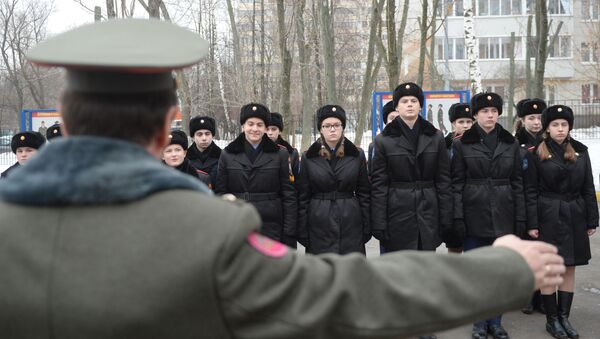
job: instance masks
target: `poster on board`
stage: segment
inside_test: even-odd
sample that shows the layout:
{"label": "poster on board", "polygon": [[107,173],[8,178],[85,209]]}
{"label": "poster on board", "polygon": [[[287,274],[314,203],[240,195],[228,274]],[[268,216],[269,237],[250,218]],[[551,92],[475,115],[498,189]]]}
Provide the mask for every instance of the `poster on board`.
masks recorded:
{"label": "poster on board", "polygon": [[45,137],[47,128],[53,125],[62,123],[62,119],[59,113],[55,111],[51,112],[32,112],[31,117],[31,130],[40,132]]}

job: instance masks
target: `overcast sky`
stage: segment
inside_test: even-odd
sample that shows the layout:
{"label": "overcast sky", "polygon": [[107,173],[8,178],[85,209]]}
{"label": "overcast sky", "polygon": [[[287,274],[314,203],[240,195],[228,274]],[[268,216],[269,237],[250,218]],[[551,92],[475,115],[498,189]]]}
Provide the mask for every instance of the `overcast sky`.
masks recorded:
{"label": "overcast sky", "polygon": [[[54,0],[54,8],[49,17],[48,28],[48,32],[50,35],[54,35],[83,24],[93,22],[94,18],[93,13],[89,11],[73,0]],[[104,7],[106,2],[105,0],[81,0],[88,7],[92,9],[96,5]]]}

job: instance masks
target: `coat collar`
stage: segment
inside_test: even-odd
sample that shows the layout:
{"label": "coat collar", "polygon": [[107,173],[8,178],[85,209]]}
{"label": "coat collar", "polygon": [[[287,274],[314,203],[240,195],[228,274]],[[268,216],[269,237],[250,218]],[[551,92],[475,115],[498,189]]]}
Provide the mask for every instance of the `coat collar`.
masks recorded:
{"label": "coat collar", "polygon": [[[245,138],[245,134],[242,132],[235,140],[225,147],[225,150],[229,153],[234,154],[245,153],[244,145],[246,139]],[[279,151],[280,147],[274,142],[265,134],[264,134],[261,141],[262,147],[262,151],[269,153],[275,153]]]}
{"label": "coat collar", "polygon": [[291,145],[280,136],[278,136],[278,138],[276,141],[276,143],[280,146],[281,146],[285,147],[290,154],[293,153],[294,149]]}
{"label": "coat collar", "polygon": [[[481,138],[475,124],[469,129],[470,130],[465,131],[460,140],[464,144],[474,144],[480,142]],[[496,127],[498,135],[498,140],[504,143],[511,144],[515,142],[515,137],[513,136],[499,124],[496,124]]]}
{"label": "coat collar", "polygon": [[515,136],[517,139],[520,145],[524,145],[529,146],[531,145],[536,146],[542,139],[540,135],[539,140],[538,140],[528,132],[527,131],[523,126],[522,128],[520,128],[516,131]]}
{"label": "coat collar", "polygon": [[[210,158],[214,158],[219,159],[220,156],[222,151],[220,147],[216,145],[213,140],[213,142],[209,145],[208,150],[208,157]],[[194,143],[192,143],[192,144],[188,149],[187,154],[187,158],[194,160],[200,158],[201,153]]]}
{"label": "coat collar", "polygon": [[[403,132],[400,123],[400,118],[395,118],[392,122],[388,123],[382,132],[383,136],[402,136]],[[438,130],[428,121],[419,116],[418,118],[421,130],[424,135],[432,136],[436,134]]]}
{"label": "coat collar", "polygon": [[576,152],[586,152],[588,148],[588,147],[583,144],[580,142],[572,138],[570,138],[569,142],[573,147]]}
{"label": "coat collar", "polygon": [[[348,156],[357,157],[359,156],[359,151],[357,147],[350,141],[344,136],[344,154]],[[319,139],[312,144],[306,152],[307,158],[313,158],[319,156],[319,152],[322,146]]]}

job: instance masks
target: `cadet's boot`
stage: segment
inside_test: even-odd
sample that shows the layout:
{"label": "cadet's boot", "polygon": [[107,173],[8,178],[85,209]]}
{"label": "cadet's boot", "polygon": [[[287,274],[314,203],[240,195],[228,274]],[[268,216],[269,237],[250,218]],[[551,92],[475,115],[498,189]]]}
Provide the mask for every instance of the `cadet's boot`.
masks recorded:
{"label": "cadet's boot", "polygon": [[419,339],[436,339],[438,338],[434,335],[433,334],[429,335],[419,336]]}
{"label": "cadet's boot", "polygon": [[566,333],[569,338],[574,339],[578,339],[579,335],[577,331],[572,326],[568,319],[570,314],[570,311],[574,294],[573,292],[567,292],[558,290],[558,318]]}
{"label": "cadet's boot", "polygon": [[532,314],[537,307],[539,302],[539,290],[536,290],[533,295],[528,305],[525,307],[521,309],[522,313],[527,314]]}
{"label": "cadet's boot", "polygon": [[558,319],[556,293],[549,295],[542,295],[543,304],[545,305],[547,323],[546,324],[546,329],[554,338],[561,339],[568,339],[567,334]]}

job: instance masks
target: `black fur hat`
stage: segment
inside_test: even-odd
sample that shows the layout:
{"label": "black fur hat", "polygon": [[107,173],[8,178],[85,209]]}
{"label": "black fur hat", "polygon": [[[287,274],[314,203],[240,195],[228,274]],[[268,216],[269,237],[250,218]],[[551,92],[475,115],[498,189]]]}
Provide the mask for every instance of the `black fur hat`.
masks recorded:
{"label": "black fur hat", "polygon": [[341,106],[335,105],[326,105],[318,109],[317,114],[318,128],[320,131],[323,120],[331,117],[336,118],[340,120],[344,129],[346,125],[346,115],[345,111]]}
{"label": "black fur hat", "polygon": [[240,124],[244,124],[248,118],[256,118],[260,119],[264,121],[266,126],[268,126],[270,122],[270,113],[269,109],[265,106],[261,104],[255,103],[250,103],[245,105],[241,108],[240,117]]}
{"label": "black fur hat", "polygon": [[449,118],[450,122],[453,122],[461,118],[468,118],[472,119],[473,117],[471,113],[470,105],[465,103],[455,103],[450,106],[448,113]]}
{"label": "black fur hat", "polygon": [[500,116],[502,114],[503,102],[502,98],[498,94],[491,92],[481,92],[483,93],[478,93],[474,95],[471,99],[471,105],[472,115],[475,116],[478,112],[480,110],[487,107],[496,107]]}
{"label": "black fur hat", "polygon": [[383,123],[386,124],[387,124],[387,119],[390,113],[395,111],[394,101],[390,101],[384,105],[382,109],[382,115]]}
{"label": "black fur hat", "polygon": [[542,99],[534,98],[532,99],[521,100],[517,105],[517,115],[522,118],[528,115],[533,114],[541,114],[547,106],[545,102]]}
{"label": "black fur hat", "polygon": [[277,112],[271,112],[270,119],[268,126],[274,126],[278,127],[280,131],[283,131],[283,118],[281,114]]}
{"label": "black fur hat", "polygon": [[55,124],[47,128],[46,135],[46,139],[49,141],[54,138],[62,136],[62,134],[60,124]]}
{"label": "black fur hat", "polygon": [[394,108],[397,107],[399,101],[402,97],[407,96],[412,96],[416,97],[419,101],[421,108],[423,107],[424,101],[424,95],[421,87],[414,83],[410,82],[406,83],[403,83],[397,86],[394,91],[393,96],[393,102]]}
{"label": "black fur hat", "polygon": [[188,138],[184,131],[178,130],[172,130],[169,136],[170,140],[169,146],[170,145],[172,145],[177,144],[182,146],[184,150],[188,150]]}
{"label": "black fur hat", "polygon": [[15,134],[12,138],[11,143],[11,148],[12,152],[16,154],[16,150],[21,147],[28,147],[38,150],[45,142],[45,137],[41,133],[34,131],[26,131]]}
{"label": "black fur hat", "polygon": [[206,116],[195,116],[190,120],[189,124],[189,128],[190,136],[192,136],[193,137],[196,131],[203,129],[209,130],[212,134],[214,137],[215,133],[215,125],[216,127],[215,121],[213,118]]}
{"label": "black fur hat", "polygon": [[542,113],[541,119],[544,132],[548,127],[551,121],[558,119],[566,119],[569,125],[569,130],[573,130],[574,118],[573,112],[570,107],[562,105],[554,105],[546,108]]}

